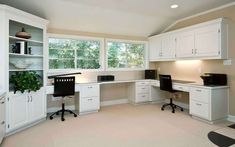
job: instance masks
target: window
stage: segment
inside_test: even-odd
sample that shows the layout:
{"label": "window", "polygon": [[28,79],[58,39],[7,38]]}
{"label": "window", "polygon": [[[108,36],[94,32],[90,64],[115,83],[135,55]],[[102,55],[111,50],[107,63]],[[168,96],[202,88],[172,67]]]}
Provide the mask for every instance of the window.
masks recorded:
{"label": "window", "polygon": [[103,41],[96,39],[98,40],[88,39],[74,39],[54,38],[49,38],[49,69],[100,69],[101,67],[101,49],[103,45]]}
{"label": "window", "polygon": [[116,41],[110,40],[112,41],[107,41],[106,47],[107,45],[107,65],[108,69],[130,69],[128,68],[135,69],[144,69],[146,64],[145,60],[146,44],[145,42],[126,42]]}

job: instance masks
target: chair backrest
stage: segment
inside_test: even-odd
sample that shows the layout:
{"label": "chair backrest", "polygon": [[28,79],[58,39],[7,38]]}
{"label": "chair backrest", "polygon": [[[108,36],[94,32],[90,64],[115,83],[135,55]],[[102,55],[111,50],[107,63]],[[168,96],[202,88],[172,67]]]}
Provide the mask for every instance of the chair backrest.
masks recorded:
{"label": "chair backrest", "polygon": [[172,82],[171,75],[159,75],[160,83],[160,90],[162,90],[172,92],[173,91],[172,86]]}
{"label": "chair backrest", "polygon": [[75,91],[75,78],[74,76],[72,77],[55,77],[54,80],[54,94],[52,94],[56,97],[57,96],[67,96],[74,95]]}

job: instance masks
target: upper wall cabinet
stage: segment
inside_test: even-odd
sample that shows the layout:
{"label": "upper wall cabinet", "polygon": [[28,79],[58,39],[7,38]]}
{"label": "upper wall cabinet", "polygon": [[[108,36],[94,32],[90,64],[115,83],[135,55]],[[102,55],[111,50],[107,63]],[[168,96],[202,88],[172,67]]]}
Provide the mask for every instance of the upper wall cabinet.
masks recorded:
{"label": "upper wall cabinet", "polygon": [[[161,58],[157,57],[153,58],[155,56],[157,56],[155,52],[152,51],[156,48],[151,47],[154,46],[153,41],[154,43],[153,39],[158,37],[154,36],[149,39],[150,52],[149,50],[150,56],[150,61],[159,61],[159,59],[164,60],[164,61],[169,59],[170,55],[172,55],[170,59],[222,59],[226,59],[228,56],[228,37],[227,39],[228,33],[228,23],[226,19],[222,18],[219,19],[218,19],[203,23],[192,26],[171,32],[170,33],[171,39],[167,38],[171,41],[170,42],[166,43],[166,48],[162,43],[161,45],[162,49],[165,48],[164,52],[165,50],[165,54],[169,54],[169,58]],[[165,36],[169,33],[163,34],[157,36]],[[171,49],[173,50],[167,50],[167,48]],[[175,55],[177,56],[173,56],[173,51]],[[160,42],[163,43],[163,41]]]}
{"label": "upper wall cabinet", "polygon": [[176,36],[172,34],[163,34],[165,35],[154,36],[149,39],[149,57],[150,61],[158,61],[167,60],[171,60],[175,58],[176,38]]}
{"label": "upper wall cabinet", "polygon": [[225,20],[223,19],[218,19],[213,21],[212,21],[194,26],[191,28],[187,28],[187,30],[183,30],[179,32],[177,45],[177,57],[182,58],[187,58],[208,59],[226,59],[227,57],[227,32],[228,26]]}

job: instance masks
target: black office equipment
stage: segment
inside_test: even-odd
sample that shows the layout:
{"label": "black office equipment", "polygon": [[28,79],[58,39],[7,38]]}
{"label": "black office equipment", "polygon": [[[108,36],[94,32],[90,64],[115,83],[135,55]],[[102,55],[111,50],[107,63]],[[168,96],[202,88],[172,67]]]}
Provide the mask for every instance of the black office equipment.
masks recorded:
{"label": "black office equipment", "polygon": [[[74,76],[72,77],[54,77],[54,92],[53,96],[56,97],[60,97],[60,95],[63,99],[66,96],[71,96],[75,94],[75,78]],[[62,109],[54,113],[50,116],[50,119],[53,119],[54,114],[59,115],[60,112],[61,114],[61,119],[62,121],[66,120],[64,118],[64,114],[65,112],[69,112],[69,113],[74,115],[74,117],[77,117],[77,114],[76,114],[70,110],[65,109],[65,105],[63,101],[62,105]]]}
{"label": "black office equipment", "polygon": [[98,75],[97,78],[98,83],[99,82],[110,81],[114,81],[115,79],[116,78],[112,75]]}
{"label": "black office equipment", "polygon": [[204,75],[200,76],[203,80],[204,85],[207,86],[220,86],[227,85],[227,75],[225,74],[209,73],[205,73]]}
{"label": "black office equipment", "polygon": [[156,77],[157,73],[157,70],[145,70],[145,79],[156,79],[157,75]]}
{"label": "black office equipment", "polygon": [[[159,75],[160,85],[160,90],[168,91],[169,93],[170,91],[171,95],[172,93],[174,98],[174,95],[177,91],[178,92],[180,91],[173,90],[172,85],[172,80],[170,75]],[[161,108],[162,112],[166,106],[171,106],[172,110],[172,113],[175,113],[175,108],[177,108],[177,107],[181,109],[182,112],[183,110],[183,108],[179,106],[174,104],[173,101],[172,97],[171,99],[170,97],[170,103],[164,104]]]}

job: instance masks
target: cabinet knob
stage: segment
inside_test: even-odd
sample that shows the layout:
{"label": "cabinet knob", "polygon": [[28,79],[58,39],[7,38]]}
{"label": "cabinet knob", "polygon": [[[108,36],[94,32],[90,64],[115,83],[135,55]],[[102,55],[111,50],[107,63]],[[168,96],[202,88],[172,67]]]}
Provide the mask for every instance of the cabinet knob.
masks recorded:
{"label": "cabinet knob", "polygon": [[196,103],[196,105],[201,106],[203,104]]}
{"label": "cabinet knob", "polygon": [[2,121],[1,124],[4,125],[5,123],[5,121]]}
{"label": "cabinet knob", "polygon": [[4,104],[6,102],[2,101],[1,104]]}

